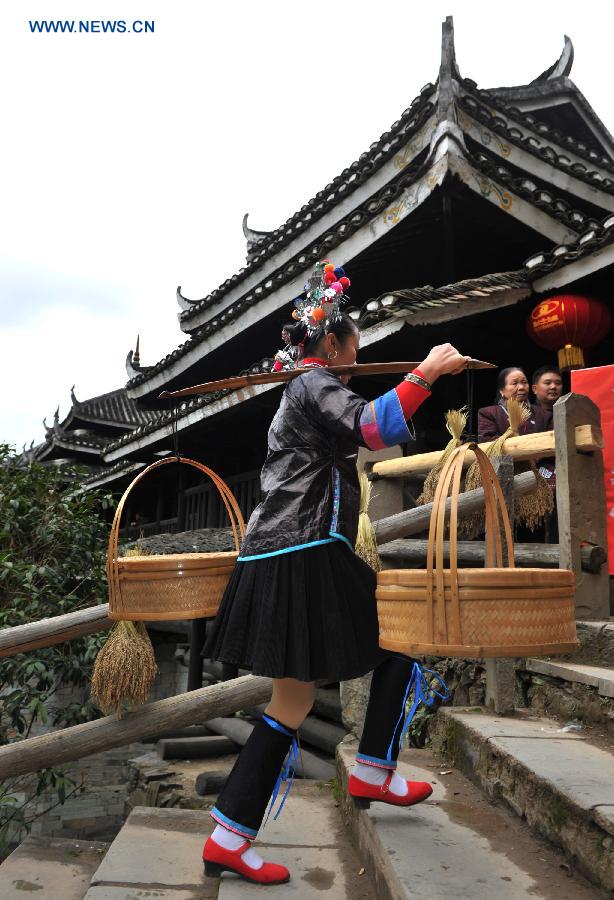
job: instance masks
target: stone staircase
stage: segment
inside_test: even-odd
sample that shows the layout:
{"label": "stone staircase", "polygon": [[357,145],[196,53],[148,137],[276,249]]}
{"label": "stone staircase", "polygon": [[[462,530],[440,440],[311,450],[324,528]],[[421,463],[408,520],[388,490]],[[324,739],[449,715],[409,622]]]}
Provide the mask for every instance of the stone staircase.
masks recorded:
{"label": "stone staircase", "polygon": [[[442,707],[434,718],[430,733],[434,750],[404,750],[399,761],[402,775],[432,782],[434,795],[421,806],[406,811],[376,804],[358,812],[349,802],[344,788],[357,746],[350,735],[337,748],[337,782],[333,785],[306,780],[296,782],[280,819],[268,822],[259,842],[265,855],[290,866],[293,880],[278,891],[281,898],[292,894],[299,900],[327,897],[357,900],[443,900],[452,897],[464,900],[539,898],[546,900],[594,900],[614,897],[614,622],[578,623],[582,646],[573,660],[528,659],[518,662],[517,673],[528,706],[505,718],[483,708]],[[213,825],[205,810],[138,806],[132,812],[112,844],[30,836],[0,867],[0,899],[17,900],[32,894],[44,900],[205,900],[218,897],[223,900],[255,896],[261,889],[225,874],[221,880],[204,878],[200,857],[203,841]]]}

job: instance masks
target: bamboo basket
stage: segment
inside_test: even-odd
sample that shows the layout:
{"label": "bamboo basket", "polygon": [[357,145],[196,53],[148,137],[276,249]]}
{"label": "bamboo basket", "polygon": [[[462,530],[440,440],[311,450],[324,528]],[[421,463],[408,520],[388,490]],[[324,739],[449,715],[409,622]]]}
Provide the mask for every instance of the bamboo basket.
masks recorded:
{"label": "bamboo basket", "polygon": [[[151,464],[133,480],[124,493],[116,510],[108,543],[107,572],[109,592],[109,618],[116,620],[182,620],[215,616],[230,575],[235,565],[245,528],[243,517],[230,488],[216,473],[197,461],[184,457],[168,457]],[[229,516],[235,545],[235,552],[222,552],[120,557],[118,553],[119,527],[124,506],[131,491],[147,474],[162,466],[177,462],[192,466],[210,477],[219,491]]]}
{"label": "bamboo basket", "polygon": [[[500,485],[489,459],[476,444],[467,444],[453,451],[442,470],[433,505],[430,523],[426,570],[386,570],[378,573],[376,595],[382,648],[413,656],[431,655],[470,658],[514,657],[573,653],[579,645],[575,626],[574,575],[570,570],[515,569],[511,527]],[[458,502],[464,458],[471,449],[479,463],[485,496],[486,538],[485,568],[457,569]],[[450,488],[450,569],[444,569],[444,538],[446,519],[446,502]],[[499,514],[502,520],[506,544],[507,568],[502,567],[504,553]]]}

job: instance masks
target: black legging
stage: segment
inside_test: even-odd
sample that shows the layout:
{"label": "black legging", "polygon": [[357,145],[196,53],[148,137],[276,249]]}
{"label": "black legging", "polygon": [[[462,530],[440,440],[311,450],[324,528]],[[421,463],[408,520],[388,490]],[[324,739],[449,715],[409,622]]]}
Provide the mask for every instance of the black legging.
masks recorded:
{"label": "black legging", "polygon": [[[261,824],[285,757],[291,745],[295,732],[278,722],[283,730],[271,726],[262,718],[255,726],[221,792],[212,813],[214,820],[248,839],[254,838]],[[373,672],[369,699],[359,753],[377,761],[372,764],[390,767],[396,766],[404,713],[403,703],[414,660],[399,655],[387,654],[385,658]],[[391,761],[387,760],[388,750],[392,740]]]}

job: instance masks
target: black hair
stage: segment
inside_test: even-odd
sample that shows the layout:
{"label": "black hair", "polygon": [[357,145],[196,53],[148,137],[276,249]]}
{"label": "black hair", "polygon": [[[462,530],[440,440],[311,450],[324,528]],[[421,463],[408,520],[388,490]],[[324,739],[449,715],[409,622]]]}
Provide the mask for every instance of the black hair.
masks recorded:
{"label": "black hair", "polygon": [[307,325],[301,321],[284,326],[290,336],[290,341],[293,346],[298,346],[304,342],[303,351],[303,356],[314,356],[320,343],[327,334],[333,334],[341,343],[349,336],[357,334],[359,330],[354,321],[345,313],[341,313],[337,318],[325,325],[319,325],[312,331],[311,335],[307,337]]}
{"label": "black hair", "polygon": [[526,374],[523,368],[519,366],[510,366],[503,369],[498,373],[497,380],[497,393],[495,397],[495,404],[499,403],[501,399],[500,391],[505,388],[506,381],[509,374],[515,371],[520,371],[526,376]]}
{"label": "black hair", "polygon": [[537,383],[542,376],[548,373],[551,373],[561,377],[561,372],[558,366],[554,365],[543,365],[533,372],[531,384],[533,385]]}

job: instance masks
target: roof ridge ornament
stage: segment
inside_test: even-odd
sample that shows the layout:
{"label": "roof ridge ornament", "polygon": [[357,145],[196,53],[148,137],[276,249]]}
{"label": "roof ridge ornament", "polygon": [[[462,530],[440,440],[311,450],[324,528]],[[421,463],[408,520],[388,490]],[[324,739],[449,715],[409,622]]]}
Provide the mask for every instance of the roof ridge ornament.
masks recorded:
{"label": "roof ridge ornament", "polygon": [[441,59],[438,81],[438,88],[436,118],[436,125],[431,138],[430,151],[431,159],[436,160],[447,153],[450,145],[447,138],[452,138],[459,146],[462,152],[466,150],[463,132],[459,125],[456,104],[457,89],[455,82],[459,82],[461,78],[456,62],[453,17],[448,15],[442,25],[442,36]]}
{"label": "roof ridge ornament", "polygon": [[242,222],[242,229],[247,245],[247,257],[248,261],[253,253],[261,243],[269,237],[274,232],[270,231],[261,231],[253,229],[248,226],[248,219],[249,213],[245,213]]}
{"label": "roof ridge ornament", "polygon": [[73,384],[70,390],[71,400],[73,405],[75,406],[79,406],[80,404],[76,397],[75,392],[75,384]]}
{"label": "roof ridge ornament", "polygon": [[569,76],[574,62],[574,48],[570,37],[564,34],[564,47],[559,57],[556,62],[533,80],[529,84],[534,85],[544,81],[551,80],[556,78]]}
{"label": "roof ridge ornament", "polygon": [[140,334],[137,335],[136,345],[132,360],[132,363],[135,368],[140,368]]}
{"label": "roof ridge ornament", "polygon": [[61,435],[62,431],[59,421],[59,404],[54,413],[53,431],[55,435]]}

